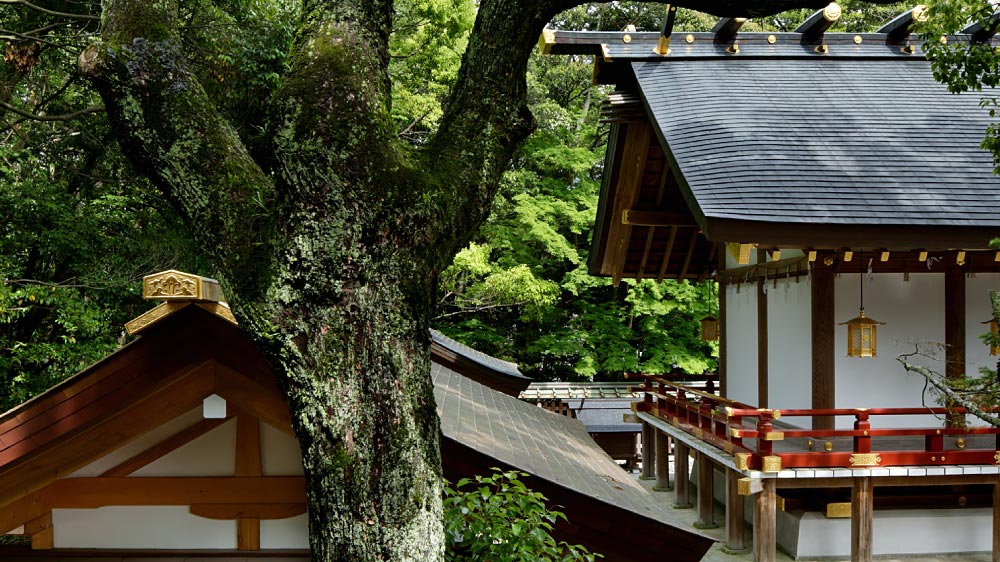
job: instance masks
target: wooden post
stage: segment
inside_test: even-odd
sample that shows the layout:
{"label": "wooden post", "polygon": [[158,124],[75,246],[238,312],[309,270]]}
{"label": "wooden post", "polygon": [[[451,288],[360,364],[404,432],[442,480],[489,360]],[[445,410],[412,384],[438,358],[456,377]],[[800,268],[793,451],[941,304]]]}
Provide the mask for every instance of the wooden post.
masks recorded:
{"label": "wooden post", "polygon": [[698,469],[698,490],[697,499],[698,517],[695,527],[702,529],[713,529],[718,527],[714,520],[714,472],[713,463],[710,457],[702,452],[697,453]]}
{"label": "wooden post", "polygon": [[[812,356],[812,409],[834,408],[835,396],[835,340],[834,303],[835,293],[833,268],[824,265],[821,259],[813,263],[811,279],[811,316]],[[813,429],[833,429],[835,420],[833,416],[812,416]]]}
{"label": "wooden post", "polygon": [[655,440],[654,434],[657,432],[648,422],[642,422],[642,467],[640,479],[645,480],[650,480],[655,478],[654,474]]}
{"label": "wooden post", "polygon": [[655,431],[656,439],[655,456],[655,469],[657,482],[653,487],[653,491],[667,491],[673,489],[670,483],[669,468],[669,455],[670,439],[668,435],[661,431]]}
{"label": "wooden post", "polygon": [[[757,403],[759,407],[764,408],[768,407],[768,329],[768,312],[766,288],[766,281],[763,277],[758,279],[757,294],[757,363],[758,385],[758,396]],[[757,250],[757,264],[766,264],[768,253],[764,250]]]}
{"label": "wooden post", "polygon": [[727,489],[725,506],[726,512],[726,550],[731,553],[738,553],[746,551],[745,541],[744,504],[743,496],[739,495],[739,480],[743,474],[729,468],[726,472]]}
{"label": "wooden post", "polygon": [[[727,291],[727,286],[721,279],[718,286],[719,334],[719,357],[718,364],[719,386],[719,395],[724,398],[728,396],[727,367],[727,337],[726,333],[727,327],[726,309]],[[721,262],[720,269],[725,269],[725,258],[726,252],[722,250],[720,262]]]}
{"label": "wooden post", "polygon": [[754,496],[754,562],[774,562],[776,558],[776,484],[773,478],[761,479],[762,490]]}
{"label": "wooden post", "polygon": [[689,450],[687,446],[679,440],[675,440],[674,446],[675,466],[675,508],[691,508],[689,496]]}
{"label": "wooden post", "polygon": [[851,562],[871,562],[872,558],[873,532],[873,481],[871,477],[859,477],[854,479],[852,490],[851,513]]}
{"label": "wooden post", "polygon": [[48,550],[54,548],[54,532],[52,522],[52,512],[48,511],[40,516],[24,524],[24,534],[31,536],[31,548],[34,550]]}
{"label": "wooden post", "polygon": [[[945,272],[945,370],[946,378],[951,379],[960,378],[965,375],[966,367],[966,340],[965,319],[966,287],[964,270],[957,266],[948,268]],[[962,427],[964,420],[964,416],[959,414],[947,414],[946,419],[946,427]],[[952,407],[957,406],[954,402],[945,402],[946,407]]]}
{"label": "wooden post", "polygon": [[993,487],[992,534],[993,538],[992,543],[992,562],[1000,562],[1000,480]]}
{"label": "wooden post", "polygon": [[[234,477],[258,477],[262,475],[262,463],[259,421],[251,415],[241,411],[237,415]],[[260,519],[255,517],[239,517],[237,521],[237,549],[243,551],[255,551],[260,550]]]}

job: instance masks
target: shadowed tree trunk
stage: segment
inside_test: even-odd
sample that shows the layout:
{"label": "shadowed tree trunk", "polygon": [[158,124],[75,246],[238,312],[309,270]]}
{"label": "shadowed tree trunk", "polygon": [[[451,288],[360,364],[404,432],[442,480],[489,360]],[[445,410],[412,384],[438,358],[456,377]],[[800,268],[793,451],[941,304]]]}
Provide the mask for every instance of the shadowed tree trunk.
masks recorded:
{"label": "shadowed tree trunk", "polygon": [[[421,149],[400,144],[389,119],[388,39],[393,21],[391,0],[305,1],[288,75],[270,99],[269,134],[272,141],[265,155],[252,158],[232,127],[216,112],[190,68],[180,39],[177,0],[104,0],[102,38],[80,56],[81,71],[100,92],[125,154],[176,208],[215,265],[240,324],[270,362],[284,391],[302,451],[308,490],[310,537],[314,561],[423,561],[443,558],[439,432],[429,374],[429,320],[437,275],[486,217],[511,153],[533,128],[526,106],[525,72],[528,56],[546,22],[559,11],[580,3],[573,0],[483,0],[455,87],[436,135]],[[693,2],[692,7],[734,16],[822,6],[825,1],[751,0],[744,2]]]}

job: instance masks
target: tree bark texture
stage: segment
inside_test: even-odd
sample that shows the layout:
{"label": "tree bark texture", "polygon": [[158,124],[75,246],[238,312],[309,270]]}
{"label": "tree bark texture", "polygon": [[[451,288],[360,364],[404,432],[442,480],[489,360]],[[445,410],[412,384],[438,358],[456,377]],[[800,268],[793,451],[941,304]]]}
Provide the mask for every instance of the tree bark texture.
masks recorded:
{"label": "tree bark texture", "polygon": [[[511,154],[534,126],[526,104],[525,64],[545,24],[559,11],[580,3],[575,0],[483,0],[455,87],[446,106],[438,133],[422,148],[409,147],[398,140],[390,120],[390,83],[387,67],[393,8],[391,0],[307,0],[291,51],[289,69],[269,100],[268,131],[270,146],[251,155],[235,128],[217,112],[195,75],[181,39],[177,0],[104,0],[101,38],[80,56],[81,71],[100,93],[124,153],[178,211],[215,267],[239,323],[269,361],[285,393],[302,451],[308,489],[310,537],[314,560],[440,560],[443,556],[439,430],[429,374],[429,322],[436,277],[486,217]],[[763,5],[773,12],[790,7],[821,6],[827,0],[750,0],[743,4],[705,3],[703,7],[728,15],[751,15]]]}

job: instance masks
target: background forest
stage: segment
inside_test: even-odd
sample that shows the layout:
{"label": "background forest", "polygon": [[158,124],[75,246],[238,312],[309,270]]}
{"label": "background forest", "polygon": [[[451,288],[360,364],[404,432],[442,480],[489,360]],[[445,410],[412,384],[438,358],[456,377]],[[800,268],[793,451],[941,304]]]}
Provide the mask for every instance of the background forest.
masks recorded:
{"label": "background forest", "polygon": [[[151,306],[141,299],[141,276],[169,268],[213,275],[169,206],[123,159],[95,93],[83,81],[64,50],[80,51],[97,31],[96,16],[85,14],[53,24],[50,15],[6,6],[0,8],[0,29],[35,30],[27,35],[3,31],[4,57],[0,75],[0,411],[16,405],[123,345],[122,324]],[[545,380],[614,380],[627,371],[702,373],[715,369],[716,344],[698,338],[698,321],[709,313],[708,287],[676,282],[624,281],[615,289],[609,280],[587,275],[586,263],[599,188],[607,125],[599,123],[598,110],[607,92],[591,86],[592,61],[586,58],[533,55],[528,72],[531,105],[539,127],[515,156],[491,216],[474,243],[459,253],[440,281],[436,328],[484,352],[519,363],[527,375]],[[252,125],[240,132],[252,147],[260,132],[252,117],[265,115],[260,105],[282,69],[296,18],[295,3],[183,1],[187,47],[207,88],[214,89],[222,111]],[[443,97],[454,80],[475,12],[473,0],[404,0],[399,5],[392,45],[393,114],[400,136],[415,144],[424,143],[439,121]],[[551,27],[587,30],[658,29],[664,12],[661,5],[615,2],[564,12]],[[875,28],[906,8],[845,3],[839,31]],[[802,10],[749,23],[744,30],[790,31],[809,14]],[[682,9],[677,30],[710,30],[715,18]],[[279,17],[254,17],[261,10],[285,10]]]}

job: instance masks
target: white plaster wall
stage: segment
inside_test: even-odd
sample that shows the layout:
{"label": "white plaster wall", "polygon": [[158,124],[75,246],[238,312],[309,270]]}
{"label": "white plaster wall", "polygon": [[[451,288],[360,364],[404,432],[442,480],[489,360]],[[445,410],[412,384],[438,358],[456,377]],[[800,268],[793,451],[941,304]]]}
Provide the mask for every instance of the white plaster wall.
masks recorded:
{"label": "white plaster wall", "polygon": [[54,547],[59,548],[169,549],[236,549],[236,522],[232,520],[212,520],[191,515],[186,506],[157,506],[153,507],[107,507],[96,509],[53,509]]}
{"label": "white plaster wall", "polygon": [[261,520],[261,549],[304,549],[309,548],[308,535],[308,518],[306,514],[291,518],[276,520]]}
{"label": "white plaster wall", "polygon": [[[866,316],[887,324],[878,328],[878,358],[847,358],[847,327],[837,325],[836,332],[836,393],[835,406],[839,408],[867,407],[872,408],[921,407],[924,378],[914,374],[907,374],[897,359],[900,354],[913,352],[915,344],[925,345],[944,341],[944,276],[939,274],[914,273],[906,283],[902,274],[875,274],[864,290]],[[839,324],[857,316],[859,308],[859,274],[845,274],[835,279],[835,319]],[[872,418],[872,427],[940,427],[941,421],[929,416],[878,416]],[[837,427],[850,428],[854,419],[838,416]],[[913,360],[938,370],[944,369],[941,363]],[[933,398],[928,396],[926,405],[937,406]]]}
{"label": "white plaster wall", "polygon": [[198,407],[160,426],[71,474],[70,477],[76,477],[85,476],[90,477],[97,476],[176,433],[192,425],[202,419],[202,407]]}
{"label": "white plaster wall", "polygon": [[[921,554],[988,551],[992,548],[991,509],[987,508],[969,509],[907,510],[875,511],[873,523],[873,555]],[[797,558],[850,556],[850,518],[827,519],[823,514],[807,512],[800,515],[797,530],[793,524],[784,526],[788,532],[778,531],[779,545]]]}
{"label": "white plaster wall", "polygon": [[[807,275],[797,279],[780,279],[776,285],[769,283],[767,296],[768,308],[768,361],[769,407],[783,409],[811,408],[812,381],[811,334],[811,284]],[[783,419],[783,421],[802,427],[811,427],[811,417]]]}
{"label": "white plaster wall", "polygon": [[980,336],[989,331],[989,325],[981,323],[992,319],[992,313],[989,292],[1000,290],[1000,273],[982,273],[966,278],[966,365],[968,374],[978,374],[980,368],[985,367],[995,369],[998,357],[989,356],[989,347],[981,341]]}
{"label": "white plaster wall", "polygon": [[131,477],[178,476],[230,476],[234,474],[236,420],[235,418],[162,457],[133,473]]}
{"label": "white plaster wall", "polygon": [[295,438],[275,428],[269,424],[261,422],[262,470],[263,474],[269,476],[295,476],[304,474],[299,445]]}
{"label": "white plaster wall", "polygon": [[752,405],[758,404],[757,387],[757,310],[756,283],[746,283],[741,286],[729,285],[725,287],[726,309],[726,358],[727,398]]}

